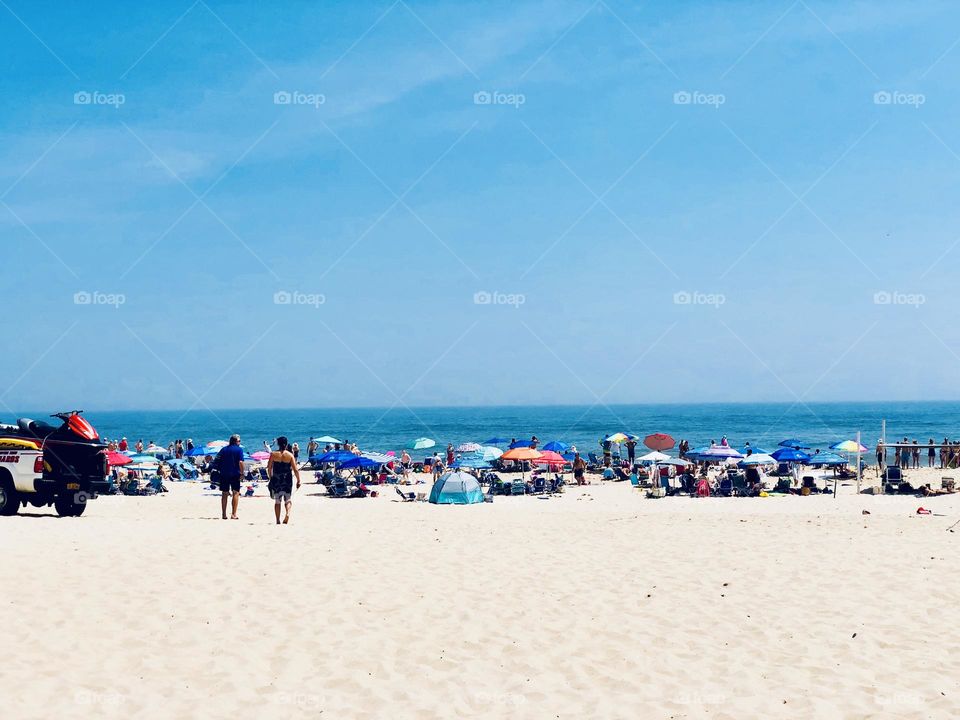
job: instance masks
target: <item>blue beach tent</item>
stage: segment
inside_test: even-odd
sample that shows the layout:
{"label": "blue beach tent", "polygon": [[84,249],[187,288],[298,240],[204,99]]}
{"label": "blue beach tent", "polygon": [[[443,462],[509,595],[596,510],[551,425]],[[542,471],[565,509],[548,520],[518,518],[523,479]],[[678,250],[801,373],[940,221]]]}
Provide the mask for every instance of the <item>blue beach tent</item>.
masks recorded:
{"label": "blue beach tent", "polygon": [[484,502],[484,495],[476,478],[468,473],[460,472],[451,472],[443,475],[433,485],[429,498],[429,502],[435,504],[472,504]]}

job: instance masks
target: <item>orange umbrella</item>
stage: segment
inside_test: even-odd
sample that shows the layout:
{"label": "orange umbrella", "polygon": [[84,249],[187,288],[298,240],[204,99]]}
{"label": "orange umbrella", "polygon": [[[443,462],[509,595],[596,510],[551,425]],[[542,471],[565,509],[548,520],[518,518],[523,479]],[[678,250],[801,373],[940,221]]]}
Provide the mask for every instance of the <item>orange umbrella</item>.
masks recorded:
{"label": "orange umbrella", "polygon": [[[541,452],[528,447],[518,447],[505,452],[501,457],[502,460],[513,460],[518,462],[535,460],[541,457]],[[525,478],[525,473],[521,464],[521,470]]]}
{"label": "orange umbrella", "polygon": [[541,457],[542,453],[534,449],[526,447],[519,447],[506,451],[501,457],[501,459],[505,460],[528,461],[535,460]]}

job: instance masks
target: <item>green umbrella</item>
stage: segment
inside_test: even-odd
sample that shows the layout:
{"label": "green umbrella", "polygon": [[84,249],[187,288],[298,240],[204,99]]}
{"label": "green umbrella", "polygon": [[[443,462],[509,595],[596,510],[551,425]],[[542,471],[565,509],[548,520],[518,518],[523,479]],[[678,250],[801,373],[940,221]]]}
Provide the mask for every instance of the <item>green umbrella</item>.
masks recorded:
{"label": "green umbrella", "polygon": [[410,447],[415,450],[420,450],[430,448],[435,446],[436,442],[429,438],[421,437],[423,438],[418,438],[413,441]]}

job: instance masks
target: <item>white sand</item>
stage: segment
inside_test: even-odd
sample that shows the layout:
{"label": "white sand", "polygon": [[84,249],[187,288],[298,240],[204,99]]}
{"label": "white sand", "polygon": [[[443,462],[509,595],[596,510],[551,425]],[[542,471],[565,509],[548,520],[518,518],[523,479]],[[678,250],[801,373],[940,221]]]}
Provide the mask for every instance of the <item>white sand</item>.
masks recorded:
{"label": "white sand", "polygon": [[[331,500],[309,484],[297,495],[293,525],[273,526],[271,501],[262,497],[241,500],[240,521],[219,520],[219,496],[196,484],[176,484],[164,497],[100,497],[82,518],[60,520],[32,510],[24,517],[0,518],[3,718],[101,717],[552,718],[947,718],[960,716],[960,636],[957,612],[960,595],[960,534],[945,529],[960,518],[960,496],[928,499],[854,496],[647,500],[624,483],[571,489],[554,499],[499,498],[491,505],[452,507],[397,503],[392,489],[376,500]],[[921,503],[945,517],[914,515]]]}

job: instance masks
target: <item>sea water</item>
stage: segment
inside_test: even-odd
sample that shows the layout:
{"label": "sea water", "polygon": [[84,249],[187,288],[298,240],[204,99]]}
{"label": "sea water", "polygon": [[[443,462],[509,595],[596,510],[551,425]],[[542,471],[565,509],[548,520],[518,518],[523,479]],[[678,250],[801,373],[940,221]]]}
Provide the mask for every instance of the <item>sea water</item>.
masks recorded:
{"label": "sea water", "polygon": [[[853,439],[860,430],[863,444],[872,447],[880,437],[882,420],[886,420],[887,441],[905,438],[922,442],[960,437],[960,402],[826,403],[710,404],[472,407],[281,409],[158,411],[91,411],[84,414],[105,439],[127,437],[131,447],[139,439],[165,445],[178,438],[200,444],[238,434],[249,451],[262,448],[263,443],[283,434],[305,449],[308,438],[327,435],[357,443],[363,449],[386,451],[408,447],[414,439],[424,437],[435,440],[439,449],[469,441],[482,443],[494,437],[524,439],[536,435],[542,443],[560,439],[584,452],[597,451],[601,438],[618,431],[644,436],[658,431],[689,442],[692,449],[726,437],[738,449],[747,443],[772,452],[783,439],[797,439],[810,447],[824,449],[838,440]],[[21,416],[45,419],[46,412],[22,412]]]}

